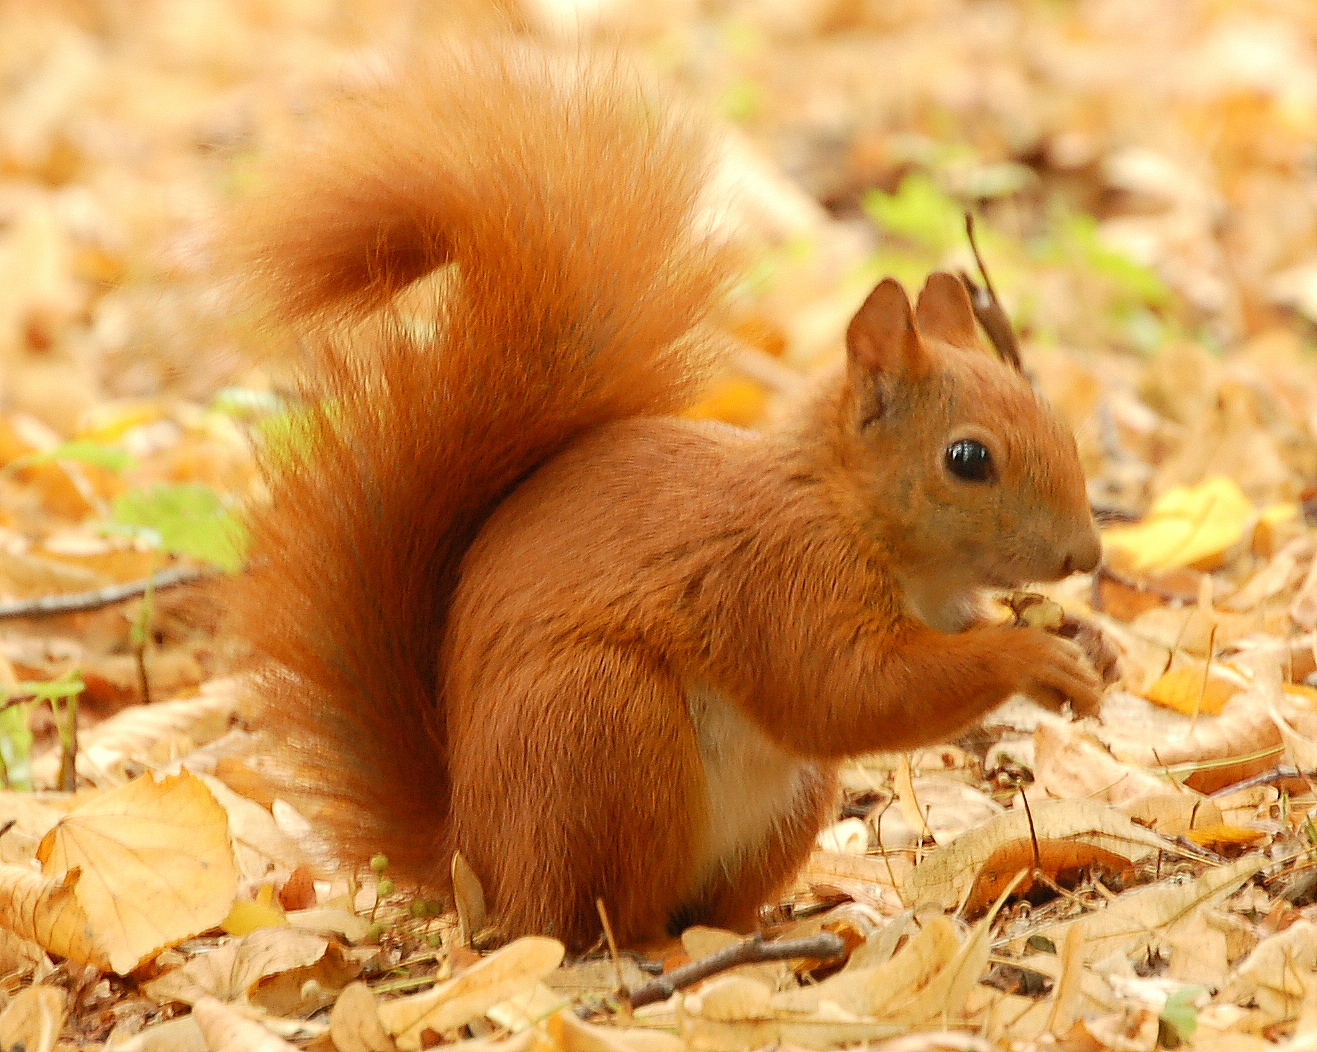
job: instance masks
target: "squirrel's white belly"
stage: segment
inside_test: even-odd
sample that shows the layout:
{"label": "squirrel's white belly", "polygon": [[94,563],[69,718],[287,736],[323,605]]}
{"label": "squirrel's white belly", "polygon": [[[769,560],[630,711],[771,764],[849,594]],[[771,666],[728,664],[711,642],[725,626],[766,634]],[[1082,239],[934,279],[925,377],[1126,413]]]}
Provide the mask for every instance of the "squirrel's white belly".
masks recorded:
{"label": "squirrel's white belly", "polygon": [[807,805],[806,790],[817,783],[820,774],[815,764],[781,749],[733,703],[714,689],[698,684],[687,688],[687,705],[696,730],[708,790],[708,830],[699,871],[709,877],[718,866],[729,872],[744,854],[755,851],[773,835],[776,826]]}

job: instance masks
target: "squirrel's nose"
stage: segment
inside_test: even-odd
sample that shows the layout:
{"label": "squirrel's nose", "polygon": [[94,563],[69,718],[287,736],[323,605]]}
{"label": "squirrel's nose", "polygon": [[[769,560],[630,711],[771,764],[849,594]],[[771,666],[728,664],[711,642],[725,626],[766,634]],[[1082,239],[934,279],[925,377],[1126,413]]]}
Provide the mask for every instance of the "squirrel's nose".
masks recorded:
{"label": "squirrel's nose", "polygon": [[1089,572],[1096,568],[1101,558],[1101,541],[1095,526],[1090,520],[1088,528],[1081,537],[1077,538],[1064,557],[1059,577],[1066,577],[1077,572]]}

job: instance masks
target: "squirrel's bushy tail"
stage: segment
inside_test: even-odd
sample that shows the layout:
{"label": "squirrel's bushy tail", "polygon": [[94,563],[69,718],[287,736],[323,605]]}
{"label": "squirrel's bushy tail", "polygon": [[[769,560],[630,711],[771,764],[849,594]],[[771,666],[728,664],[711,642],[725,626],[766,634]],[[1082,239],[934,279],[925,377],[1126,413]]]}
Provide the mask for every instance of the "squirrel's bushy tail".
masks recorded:
{"label": "squirrel's bushy tail", "polygon": [[[244,631],[273,663],[262,688],[296,759],[294,792],[311,796],[337,849],[351,862],[384,850],[400,876],[429,883],[448,867],[442,842],[449,798],[439,653],[459,563],[486,516],[519,480],[581,433],[610,419],[678,410],[688,403],[710,365],[712,343],[700,335],[728,270],[699,228],[697,203],[707,171],[705,139],[610,65],[551,57],[519,45],[487,45],[442,55],[386,87],[339,101],[312,144],[277,161],[229,226],[225,250],[241,264],[245,287],[304,336],[310,403],[279,450],[267,452],[270,504],[251,517],[251,570],[239,585],[235,605]],[[441,266],[424,309],[398,307],[395,293]]]}

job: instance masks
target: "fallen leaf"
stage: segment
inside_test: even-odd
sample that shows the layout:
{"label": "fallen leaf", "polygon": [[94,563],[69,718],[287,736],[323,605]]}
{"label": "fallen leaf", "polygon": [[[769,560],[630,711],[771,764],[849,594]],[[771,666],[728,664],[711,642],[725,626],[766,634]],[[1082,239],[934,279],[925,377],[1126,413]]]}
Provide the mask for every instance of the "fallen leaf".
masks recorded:
{"label": "fallen leaf", "polygon": [[36,1052],[52,1052],[63,1029],[67,1011],[67,995],[63,989],[43,985],[28,987],[19,991],[0,1014],[0,1048]]}
{"label": "fallen leaf", "polygon": [[[948,846],[932,851],[911,873],[903,889],[906,899],[916,908],[954,909],[966,896],[1004,845],[1029,844],[1031,857],[1031,830],[1028,816],[1022,808],[1001,814],[963,835]],[[1134,823],[1110,806],[1086,800],[1041,801],[1033,807],[1033,832],[1041,846],[1051,843],[1067,845],[1057,858],[1116,857],[1130,864],[1168,846],[1166,840]],[[1014,878],[1014,871],[1000,874],[1005,879]]]}
{"label": "fallen leaf", "polygon": [[1218,716],[1230,699],[1242,689],[1238,682],[1206,670],[1202,667],[1179,666],[1166,672],[1143,693],[1148,700],[1186,715],[1206,714]]}
{"label": "fallen leaf", "polygon": [[309,933],[274,929],[262,929],[244,937],[226,942],[204,954],[196,956],[186,964],[145,984],[144,991],[161,1004],[173,1001],[191,1005],[204,996],[211,996],[225,1002],[245,1000],[252,987],[266,976],[314,964],[323,958],[329,947],[327,940]]}
{"label": "fallen leaf", "polygon": [[30,940],[51,953],[105,970],[111,967],[108,951],[95,931],[74,892],[82,874],[76,868],[56,878],[43,877],[24,866],[0,865],[0,922],[18,935]]}
{"label": "fallen leaf", "polygon": [[337,1052],[394,1052],[397,1046],[381,1022],[375,996],[364,982],[352,982],[341,991],[330,1013],[330,1035]]}
{"label": "fallen leaf", "polygon": [[1264,860],[1256,856],[1247,856],[1234,862],[1208,871],[1194,880],[1179,884],[1163,882],[1127,892],[1103,909],[1076,919],[1047,926],[1038,932],[1059,945],[1072,925],[1082,926],[1085,960],[1089,964],[1112,953],[1130,957],[1156,937],[1157,932],[1188,917],[1195,909],[1209,907],[1235,890],[1263,866]]}
{"label": "fallen leaf", "polygon": [[203,997],[194,1005],[193,1014],[211,1052],[298,1052],[297,1047],[283,1040],[258,1023],[229,1008],[212,997]]}
{"label": "fallen leaf", "polygon": [[1258,513],[1238,485],[1229,477],[1213,476],[1194,486],[1175,486],[1163,493],[1153,504],[1144,520],[1134,525],[1107,528],[1103,533],[1103,549],[1113,562],[1138,573],[1163,571],[1181,567],[1208,569],[1219,564],[1227,551],[1244,540],[1246,531],[1256,520]]}
{"label": "fallen leaf", "polygon": [[231,907],[238,877],[229,841],[226,814],[201,781],[186,772],[157,782],[151,774],[104,793],[66,815],[42,842],[38,853],[46,874],[62,874],[76,867],[83,873],[76,886],[77,898],[98,941],[106,947],[112,969],[126,975],[154,953],[220,923]]}
{"label": "fallen leaf", "polygon": [[426,992],[386,1002],[380,1006],[381,1021],[404,1052],[421,1049],[422,1033],[428,1030],[442,1033],[464,1025],[484,1014],[488,1009],[541,980],[558,967],[564,954],[564,946],[555,940],[539,937],[527,937],[515,941],[484,958],[460,975]]}

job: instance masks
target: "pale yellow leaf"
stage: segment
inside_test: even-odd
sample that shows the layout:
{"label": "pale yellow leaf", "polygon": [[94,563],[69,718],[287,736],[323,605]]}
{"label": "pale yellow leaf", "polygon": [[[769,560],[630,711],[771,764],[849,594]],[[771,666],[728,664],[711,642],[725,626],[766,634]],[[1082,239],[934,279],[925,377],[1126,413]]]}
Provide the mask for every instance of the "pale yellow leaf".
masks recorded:
{"label": "pale yellow leaf", "polygon": [[562,1010],[545,1020],[544,1027],[562,1052],[683,1052],[687,1045],[676,1035],[659,1030],[636,1027],[620,1027],[596,1025],[582,1020],[572,1010]]}
{"label": "pale yellow leaf", "polygon": [[459,928],[463,945],[469,945],[472,938],[485,927],[486,907],[483,889],[477,876],[461,852],[456,850],[452,857],[450,866],[455,908],[458,916]]}
{"label": "pale yellow leaf", "polygon": [[326,905],[287,913],[284,918],[290,927],[313,932],[336,933],[353,943],[361,942],[369,932],[370,923],[367,919],[347,910]]}
{"label": "pale yellow leaf", "polygon": [[1194,880],[1182,883],[1161,882],[1125,893],[1103,910],[1041,929],[1041,933],[1059,946],[1072,924],[1083,927],[1084,960],[1089,963],[1113,953],[1129,956],[1138,952],[1156,937],[1157,932],[1185,919],[1195,910],[1214,904],[1238,888],[1265,864],[1265,859],[1255,854],[1209,871]]}
{"label": "pale yellow leaf", "polygon": [[212,775],[198,774],[228,816],[229,829],[242,879],[255,882],[265,878],[271,868],[290,871],[309,861],[308,852],[295,840],[280,828],[271,812],[256,802],[241,795]]}
{"label": "pale yellow leaf", "polygon": [[781,993],[773,1001],[775,1008],[813,1013],[826,1001],[846,1012],[858,1016],[876,1015],[908,993],[922,988],[945,966],[953,960],[960,947],[953,921],[942,915],[934,915],[894,956],[880,964],[859,968],[847,968],[817,984]]}
{"label": "pale yellow leaf", "polygon": [[207,953],[193,957],[188,963],[145,984],[144,991],[159,1003],[174,1001],[190,1004],[207,995],[229,1002],[243,1000],[256,983],[264,977],[315,963],[323,957],[329,945],[326,939],[307,933],[284,929],[262,929],[247,936],[226,942]]}
{"label": "pale yellow leaf", "polygon": [[341,991],[330,1013],[330,1033],[336,1052],[394,1052],[396,1045],[381,1022],[375,996],[364,982],[357,981],[350,984]]}
{"label": "pale yellow leaf", "polygon": [[237,872],[230,844],[226,814],[200,780],[185,772],[156,782],[150,774],[97,797],[68,814],[42,842],[40,855],[46,874],[61,874],[76,866],[83,871],[76,895],[98,940],[107,947],[112,969],[125,975],[161,948],[175,944],[221,922],[230,910],[237,884]]}
{"label": "pale yellow leaf", "polygon": [[381,1021],[402,1050],[419,1050],[422,1032],[432,1030],[441,1033],[466,1024],[482,1015],[491,1007],[540,981],[561,964],[565,948],[557,940],[527,936],[501,948],[455,978],[423,993],[386,1002],[380,1006]]}
{"label": "pale yellow leaf", "polygon": [[[117,786],[126,782],[125,770],[148,761],[153,764],[170,760],[173,756],[157,756],[161,741],[183,742],[187,750],[203,745],[223,734],[231,722],[237,706],[237,688],[231,679],[209,681],[197,697],[127,707],[80,736],[77,771],[99,787]],[[34,778],[53,782],[59,756],[48,754],[34,761]]]}
{"label": "pale yellow leaf", "polygon": [[550,989],[542,982],[538,982],[489,1008],[485,1014],[489,1020],[508,1032],[515,1033],[524,1031],[540,1020],[568,1007],[568,1003],[562,996]]}
{"label": "pale yellow leaf", "polygon": [[63,1028],[67,1007],[67,994],[61,989],[49,986],[33,986],[20,990],[0,1014],[0,1048],[38,1052],[52,1052]]}
{"label": "pale yellow leaf", "polygon": [[231,908],[221,925],[227,933],[237,936],[244,936],[261,929],[276,928],[286,926],[287,922],[286,914],[276,901],[240,900],[233,903]]}
{"label": "pale yellow leaf", "polygon": [[193,1014],[206,1040],[208,1052],[298,1052],[297,1047],[283,1040],[256,1022],[238,1013],[211,997],[203,997],[194,1005]]}
{"label": "pale yellow leaf", "polygon": [[1283,931],[1271,935],[1258,944],[1236,968],[1220,994],[1222,1000],[1239,1003],[1256,1002],[1269,1023],[1295,1019],[1308,991],[1317,985],[1317,923],[1307,919],[1299,919]]}

